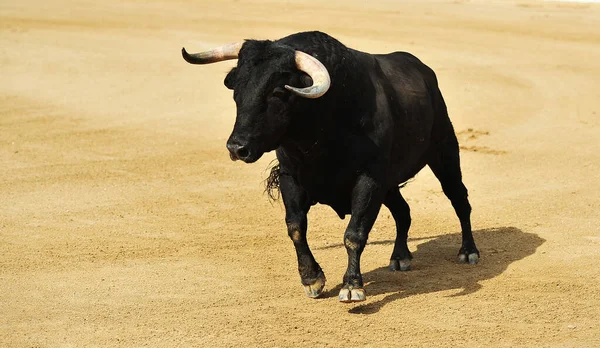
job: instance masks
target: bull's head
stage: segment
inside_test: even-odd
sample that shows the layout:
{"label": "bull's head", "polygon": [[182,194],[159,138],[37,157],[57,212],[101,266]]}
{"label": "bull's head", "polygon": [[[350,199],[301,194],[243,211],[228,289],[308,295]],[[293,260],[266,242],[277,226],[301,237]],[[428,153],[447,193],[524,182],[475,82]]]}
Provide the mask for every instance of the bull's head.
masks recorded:
{"label": "bull's head", "polygon": [[227,146],[232,160],[240,159],[247,163],[255,162],[266,152],[276,149],[280,144],[294,115],[292,105],[300,98],[319,98],[326,93],[330,85],[330,76],[325,66],[315,58],[310,55],[287,46],[277,44],[270,41],[261,41],[250,40],[243,42],[230,44],[206,52],[191,54],[182,49],[183,59],[192,64],[206,64],[233,59],[239,59],[237,65],[227,75],[224,82],[225,86],[234,91],[233,96],[237,106],[237,116],[233,131],[227,142]]}

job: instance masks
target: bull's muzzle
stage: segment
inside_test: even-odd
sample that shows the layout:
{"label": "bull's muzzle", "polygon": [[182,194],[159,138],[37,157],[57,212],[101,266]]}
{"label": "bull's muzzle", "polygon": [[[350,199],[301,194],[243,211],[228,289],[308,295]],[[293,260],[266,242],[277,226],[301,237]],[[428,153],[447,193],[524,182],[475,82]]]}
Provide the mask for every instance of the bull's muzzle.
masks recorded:
{"label": "bull's muzzle", "polygon": [[241,160],[247,163],[251,156],[251,153],[248,147],[238,143],[234,142],[228,142],[226,146],[229,151],[229,154],[232,161]]}

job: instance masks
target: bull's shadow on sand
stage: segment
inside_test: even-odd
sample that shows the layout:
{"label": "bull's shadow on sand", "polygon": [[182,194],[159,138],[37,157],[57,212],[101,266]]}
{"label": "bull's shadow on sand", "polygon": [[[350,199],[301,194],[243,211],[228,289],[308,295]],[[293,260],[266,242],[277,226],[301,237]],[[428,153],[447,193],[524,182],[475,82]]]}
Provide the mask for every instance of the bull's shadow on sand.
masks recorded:
{"label": "bull's shadow on sand", "polygon": [[[474,231],[473,233],[482,258],[479,264],[473,265],[458,264],[456,258],[461,239],[460,233],[444,235],[429,238],[409,239],[409,241],[422,240],[428,240],[418,245],[416,250],[412,250],[413,257],[412,270],[405,272],[393,272],[384,267],[363,273],[363,278],[367,295],[367,301],[350,309],[349,313],[366,314],[372,314],[377,312],[388,303],[416,295],[456,289],[457,293],[450,296],[462,296],[471,294],[482,288],[481,281],[496,277],[506,270],[509,265],[535,253],[536,249],[546,241],[533,233],[526,233],[515,227],[501,227]],[[341,284],[324,293],[324,298],[337,297]],[[394,243],[393,240],[368,243],[372,245],[377,244],[390,245],[390,254]],[[386,296],[379,300],[371,301],[368,296],[386,294]],[[330,247],[343,247],[343,244]]]}

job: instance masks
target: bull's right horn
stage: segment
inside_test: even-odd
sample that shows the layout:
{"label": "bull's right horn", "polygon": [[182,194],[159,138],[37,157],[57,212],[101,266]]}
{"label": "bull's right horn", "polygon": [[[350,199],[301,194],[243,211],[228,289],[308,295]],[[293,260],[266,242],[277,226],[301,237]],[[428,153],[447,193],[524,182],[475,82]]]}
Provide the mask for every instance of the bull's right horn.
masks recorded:
{"label": "bull's right horn", "polygon": [[295,60],[297,68],[310,76],[313,81],[313,85],[308,87],[302,88],[293,87],[288,85],[284,85],[285,88],[302,97],[313,99],[323,96],[329,89],[331,82],[330,76],[327,69],[319,60],[312,56],[301,51],[295,51]]}
{"label": "bull's right horn", "polygon": [[193,64],[208,64],[226,60],[237,59],[240,50],[244,42],[242,41],[222,46],[205,52],[190,54],[182,47],[182,56],[188,63]]}

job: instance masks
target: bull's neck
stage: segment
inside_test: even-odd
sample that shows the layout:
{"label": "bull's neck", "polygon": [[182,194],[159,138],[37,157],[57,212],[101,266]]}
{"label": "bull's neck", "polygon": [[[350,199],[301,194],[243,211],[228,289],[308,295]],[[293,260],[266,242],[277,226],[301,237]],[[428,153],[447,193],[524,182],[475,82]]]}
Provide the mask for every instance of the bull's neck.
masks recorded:
{"label": "bull's neck", "polygon": [[[376,108],[368,105],[374,102],[373,93],[373,83],[368,74],[356,67],[366,63],[372,64],[372,57],[357,51],[346,49],[343,53],[336,55],[337,61],[325,61],[329,71],[332,81],[331,87],[323,97],[316,99],[301,100],[295,109],[296,113],[284,141],[281,146],[286,152],[310,160],[320,158],[335,150],[338,145],[340,131],[340,127],[350,130],[360,128],[362,118],[371,116],[364,114]],[[368,56],[369,60],[365,62],[363,56]]]}
{"label": "bull's neck", "polygon": [[299,157],[304,160],[311,159],[315,159],[323,155],[327,147],[328,140],[331,136],[329,128],[330,122],[322,117],[325,115],[311,114],[307,114],[301,115],[297,115],[296,120],[292,123],[285,140],[281,146],[286,152],[295,157]]}

